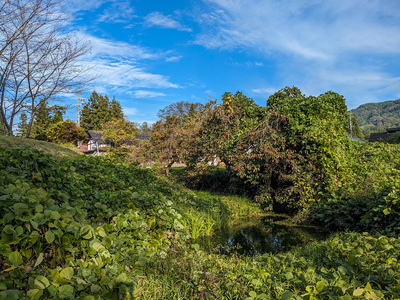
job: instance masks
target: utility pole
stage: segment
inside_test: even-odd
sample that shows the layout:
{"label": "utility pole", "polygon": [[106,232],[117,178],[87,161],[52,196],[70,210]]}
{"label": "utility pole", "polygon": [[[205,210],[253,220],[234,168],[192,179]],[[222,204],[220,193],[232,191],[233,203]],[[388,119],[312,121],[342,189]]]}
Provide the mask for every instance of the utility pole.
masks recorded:
{"label": "utility pole", "polygon": [[80,107],[81,103],[80,94],[80,90],[78,87],[78,104],[77,119],[77,126],[80,127]]}
{"label": "utility pole", "polygon": [[78,102],[77,119],[77,126],[80,127],[81,117],[81,104],[82,106],[85,99],[84,98],[80,98],[80,90],[78,87]]}

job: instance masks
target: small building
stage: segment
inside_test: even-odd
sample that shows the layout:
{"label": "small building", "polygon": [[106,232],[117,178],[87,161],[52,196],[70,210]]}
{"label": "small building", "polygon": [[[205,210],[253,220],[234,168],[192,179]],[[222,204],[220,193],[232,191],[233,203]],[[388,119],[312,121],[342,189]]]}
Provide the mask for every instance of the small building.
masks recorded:
{"label": "small building", "polygon": [[[103,134],[101,131],[89,130],[88,132],[89,138],[83,141],[80,141],[78,146],[79,150],[85,153],[90,154],[99,154],[99,153],[107,150],[112,143],[111,139],[106,138],[106,139],[103,138]],[[139,142],[145,140],[149,140],[150,136],[149,134],[141,134],[136,136],[137,141],[134,142]],[[129,143],[127,144],[133,144],[131,143],[127,142]]]}
{"label": "small building", "polygon": [[400,132],[400,127],[395,127],[397,128],[388,128],[387,127],[386,132],[376,133],[371,133],[369,138],[369,142],[381,141],[385,141],[386,140],[392,135],[395,133]]}
{"label": "small building", "polygon": [[98,152],[103,151],[107,150],[111,141],[108,139],[103,140],[103,135],[100,131],[90,130],[88,132],[89,138],[85,139],[84,141],[80,141],[78,146],[80,150],[81,151],[85,153],[95,153],[93,152],[100,153]]}

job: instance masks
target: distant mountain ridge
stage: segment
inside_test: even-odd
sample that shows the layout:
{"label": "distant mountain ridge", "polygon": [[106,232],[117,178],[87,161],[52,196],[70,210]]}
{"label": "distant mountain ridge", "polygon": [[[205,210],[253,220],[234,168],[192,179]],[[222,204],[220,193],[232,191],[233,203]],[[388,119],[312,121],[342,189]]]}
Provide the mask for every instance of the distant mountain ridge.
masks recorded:
{"label": "distant mountain ridge", "polygon": [[358,108],[351,110],[357,117],[359,124],[364,135],[367,140],[371,132],[384,132],[386,128],[400,127],[400,99],[397,100],[393,100],[377,103],[367,103],[359,106]]}

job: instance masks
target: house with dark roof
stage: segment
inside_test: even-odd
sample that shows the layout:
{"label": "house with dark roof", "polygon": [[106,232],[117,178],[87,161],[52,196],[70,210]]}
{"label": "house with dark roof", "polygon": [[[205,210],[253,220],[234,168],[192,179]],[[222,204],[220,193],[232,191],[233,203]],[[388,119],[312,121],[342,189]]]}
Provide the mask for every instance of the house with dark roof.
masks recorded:
{"label": "house with dark roof", "polygon": [[[87,153],[95,153],[99,154],[100,152],[105,151],[108,149],[112,142],[109,138],[104,139],[103,137],[103,133],[101,131],[89,130],[88,132],[89,138],[83,141],[79,142],[79,146],[78,147],[82,152]],[[137,142],[143,141],[145,140],[149,140],[150,136],[149,134],[138,134],[140,135],[136,135]],[[128,141],[127,145],[128,144],[133,144]]]}
{"label": "house with dark roof", "polygon": [[78,146],[80,150],[81,151],[85,153],[91,153],[95,152],[99,153],[101,151],[107,150],[111,142],[109,139],[103,139],[103,135],[102,132],[93,130],[89,130],[88,133],[88,138],[83,141],[80,141]]}
{"label": "house with dark roof", "polygon": [[385,141],[386,140],[392,135],[395,133],[400,132],[400,127],[395,127],[397,128],[388,128],[387,127],[386,132],[376,133],[371,133],[369,138],[369,142],[381,141]]}

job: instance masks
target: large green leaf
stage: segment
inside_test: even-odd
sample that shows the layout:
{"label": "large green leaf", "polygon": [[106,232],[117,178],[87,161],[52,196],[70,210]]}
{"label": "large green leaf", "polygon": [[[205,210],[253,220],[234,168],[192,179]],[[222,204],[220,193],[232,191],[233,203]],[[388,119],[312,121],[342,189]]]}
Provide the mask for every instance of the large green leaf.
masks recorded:
{"label": "large green leaf", "polygon": [[69,285],[62,285],[64,286],[60,286],[58,290],[59,290],[60,296],[63,298],[67,298],[74,299],[74,290],[73,286]]}
{"label": "large green leaf", "polygon": [[70,280],[73,276],[74,272],[72,267],[68,267],[60,271],[60,277],[64,278],[68,280]]}
{"label": "large green leaf", "polygon": [[48,243],[50,244],[51,243],[55,240],[55,236],[53,232],[49,230],[45,233],[45,238],[47,242]]}
{"label": "large green leaf", "polygon": [[80,235],[81,235],[83,239],[91,239],[93,235],[92,232],[92,227],[88,225],[83,226],[80,230]]}
{"label": "large green leaf", "polygon": [[34,281],[34,287],[42,290],[48,288],[50,284],[49,280],[45,277],[41,275],[38,275]]}
{"label": "large green leaf", "polygon": [[43,294],[43,290],[41,289],[32,289],[27,292],[27,297],[28,295],[29,299],[34,300],[39,300],[40,298]]}
{"label": "large green leaf", "polygon": [[293,293],[289,291],[286,291],[282,296],[282,300],[291,300],[293,295]]}
{"label": "large green leaf", "polygon": [[12,265],[15,266],[19,266],[23,263],[23,259],[21,254],[17,251],[10,253],[8,257],[8,258]]}

